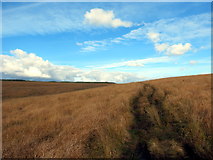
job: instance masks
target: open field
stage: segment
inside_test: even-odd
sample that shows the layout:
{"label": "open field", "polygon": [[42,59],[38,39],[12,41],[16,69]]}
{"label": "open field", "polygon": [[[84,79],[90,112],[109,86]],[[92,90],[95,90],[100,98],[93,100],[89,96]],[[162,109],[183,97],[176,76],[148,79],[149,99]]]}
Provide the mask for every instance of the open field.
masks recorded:
{"label": "open field", "polygon": [[4,93],[2,97],[4,99],[21,97],[38,96],[50,94],[54,94],[68,92],[85,89],[99,87],[109,85],[113,83],[75,83],[55,82],[45,82],[17,81],[3,81],[2,86],[2,92]]}
{"label": "open field", "polygon": [[[35,157],[48,158],[121,158],[160,159],[213,159],[212,146],[213,146],[212,139],[213,134],[211,128],[211,75],[201,75],[197,76],[193,76],[173,78],[168,78],[156,80],[124,84],[114,84],[100,87],[74,91],[66,89],[73,85],[59,83],[55,87],[47,87],[45,96],[39,89],[45,88],[48,82],[39,82],[36,88],[36,92],[31,92],[30,86],[26,87],[20,81],[16,88],[11,87],[9,93],[3,84],[3,123],[3,158],[31,158]],[[13,97],[21,90],[19,98]],[[67,93],[61,93],[60,89]],[[42,95],[38,96],[40,92]]]}

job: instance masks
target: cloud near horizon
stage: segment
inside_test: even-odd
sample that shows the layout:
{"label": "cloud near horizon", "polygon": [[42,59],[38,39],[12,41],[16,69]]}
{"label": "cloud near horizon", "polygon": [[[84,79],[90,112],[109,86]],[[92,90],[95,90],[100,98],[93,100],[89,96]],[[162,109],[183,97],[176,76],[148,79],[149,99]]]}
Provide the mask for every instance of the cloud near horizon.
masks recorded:
{"label": "cloud near horizon", "polygon": [[[175,76],[188,75],[192,70],[196,70],[198,74],[204,73],[200,70],[203,66],[206,71],[205,73],[210,72],[210,67],[205,65],[210,64],[209,58],[198,62],[205,64],[202,66],[198,66],[194,65],[196,69],[191,67],[184,71],[184,73],[180,71],[180,66],[162,67],[164,66],[158,67],[154,64],[161,63],[169,63],[173,61],[175,57],[166,56],[143,59],[114,63],[106,65],[100,66],[94,66],[88,67],[84,69],[77,68],[69,65],[55,65],[47,60],[45,60],[33,53],[28,53],[20,49],[10,50],[10,55],[0,55],[0,57],[2,60],[2,68],[1,66],[0,71],[2,74],[2,78],[22,79],[31,80],[43,80],[48,81],[52,80],[61,81],[80,81],[103,82],[110,82],[123,83],[139,81],[154,79],[159,78]],[[194,60],[187,63],[189,64],[194,64],[199,61]],[[152,67],[144,68],[146,64],[152,64]],[[123,71],[112,70],[117,67]],[[135,70],[128,67],[130,67],[135,68],[137,72],[131,72]],[[127,72],[124,71],[127,69]],[[125,67],[121,68],[118,67]]]}
{"label": "cloud near horizon", "polygon": [[111,27],[115,28],[120,27],[131,27],[133,25],[132,22],[126,21],[122,21],[121,19],[117,18],[115,18],[114,12],[111,10],[107,11],[100,8],[94,8],[89,11],[86,12],[84,16],[85,20],[85,22],[91,25],[105,27]]}
{"label": "cloud near horizon", "polygon": [[64,81],[62,80],[71,81],[77,81],[110,82],[118,82],[116,83],[139,81],[144,80],[144,76],[131,73],[115,71],[111,71],[101,70],[97,68],[89,69],[91,70],[85,69],[80,69],[72,66],[58,65],[53,64],[47,60],[43,60],[41,57],[37,56],[33,53],[28,53],[20,49],[10,50],[10,55],[0,55],[2,62],[2,66],[0,71],[2,74],[2,78],[18,78],[35,80],[39,79],[46,80],[55,80]]}

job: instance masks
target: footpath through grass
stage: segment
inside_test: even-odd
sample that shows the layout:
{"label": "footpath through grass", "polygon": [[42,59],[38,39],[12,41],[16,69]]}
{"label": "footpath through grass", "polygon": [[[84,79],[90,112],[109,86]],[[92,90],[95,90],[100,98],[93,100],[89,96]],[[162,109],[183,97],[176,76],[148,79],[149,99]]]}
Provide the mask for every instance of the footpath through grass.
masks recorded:
{"label": "footpath through grass", "polygon": [[193,120],[190,116],[190,111],[187,113],[185,109],[180,106],[172,106],[167,96],[168,94],[164,90],[158,89],[153,86],[149,84],[143,84],[137,95],[138,96],[133,97],[130,103],[131,109],[134,119],[132,124],[129,129],[131,137],[131,141],[127,142],[124,147],[122,156],[125,158],[142,159],[213,159],[213,155],[211,151],[212,143],[212,137],[209,135],[207,135],[198,122]]}

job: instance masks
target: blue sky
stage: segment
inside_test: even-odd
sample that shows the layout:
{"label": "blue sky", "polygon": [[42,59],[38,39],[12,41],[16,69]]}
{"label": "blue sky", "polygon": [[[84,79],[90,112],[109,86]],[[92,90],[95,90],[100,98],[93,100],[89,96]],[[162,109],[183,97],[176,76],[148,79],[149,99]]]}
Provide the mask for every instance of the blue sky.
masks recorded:
{"label": "blue sky", "polygon": [[2,5],[2,24],[3,28],[2,49],[2,68],[1,72],[3,78],[17,78],[35,80],[98,81],[108,81],[121,83],[168,77],[211,73],[211,36],[211,3],[207,2],[203,3],[194,2],[176,3],[144,3],[140,2],[136,3],[125,2],[121,3],[110,2],[104,3],[72,3],[46,2],[38,3],[4,2]]}

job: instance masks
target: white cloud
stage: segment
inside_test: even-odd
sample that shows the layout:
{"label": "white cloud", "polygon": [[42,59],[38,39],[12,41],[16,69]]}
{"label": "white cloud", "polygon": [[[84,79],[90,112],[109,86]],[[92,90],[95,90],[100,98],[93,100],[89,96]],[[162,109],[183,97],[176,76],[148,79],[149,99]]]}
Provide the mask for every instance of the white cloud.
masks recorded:
{"label": "white cloud", "polygon": [[145,37],[145,33],[147,33],[145,30],[144,26],[145,27],[144,25],[143,27],[141,27],[137,29],[135,29],[124,35],[123,36],[124,38],[129,39],[139,39],[139,40],[144,38]]}
{"label": "white cloud", "polygon": [[169,45],[165,43],[160,44],[156,43],[158,44],[155,44],[155,48],[158,52],[162,52],[168,49]]}
{"label": "white cloud", "polygon": [[69,66],[58,66],[53,64],[46,60],[44,60],[40,57],[39,57],[32,53],[26,53],[25,51],[18,49],[10,51],[11,55],[13,56],[5,55],[1,55],[2,61],[2,65],[1,72],[5,75],[10,75],[18,77],[22,77],[52,79],[59,79],[64,80],[68,78],[69,79],[73,80],[72,76],[79,72],[79,69]]}
{"label": "white cloud", "polygon": [[156,78],[160,78],[172,76],[177,76],[193,74],[199,74],[206,70],[206,73],[211,73],[211,67],[209,58],[198,61],[204,63],[204,66],[195,65],[192,67],[188,68],[184,72],[180,72],[180,66],[164,67],[160,67],[152,66],[147,68],[143,67],[134,69],[129,72],[113,71],[109,69],[107,70],[104,68],[110,68],[136,66],[142,66],[148,64],[162,63],[167,62],[171,62],[175,58],[169,56],[150,58],[131,61],[120,62],[107,65],[100,67],[94,67],[90,69],[81,69],[71,66],[55,65],[50,62],[39,57],[32,53],[28,53],[19,49],[10,51],[11,55],[0,55],[2,61],[0,71],[2,74],[2,78],[16,78],[20,79],[41,80],[55,80],[78,81],[92,81],[96,82],[100,81],[104,82],[108,81],[113,82],[130,82],[139,81]]}
{"label": "white cloud", "polygon": [[107,43],[110,43],[109,40],[105,40],[99,41],[93,40],[95,41],[90,41],[78,42],[75,44],[81,47],[81,52],[93,52],[100,48],[101,48],[107,45]]}
{"label": "white cloud", "polygon": [[157,42],[160,40],[160,34],[158,33],[148,32],[150,33],[147,33],[148,38],[152,40],[152,41],[156,43]]}
{"label": "white cloud", "polygon": [[147,33],[148,37],[154,44],[156,51],[161,52],[163,52],[168,55],[180,55],[184,54],[192,49],[191,46],[193,46],[189,43],[181,44],[183,43],[181,43],[170,45],[167,43],[156,43],[163,40],[160,40],[160,36],[162,36],[158,33],[150,32],[151,33]]}
{"label": "white cloud", "polygon": [[178,44],[176,44],[169,46],[166,52],[168,54],[177,55],[181,55],[191,50],[191,44],[189,43],[184,44],[184,45],[180,43]]}
{"label": "white cloud", "polygon": [[40,57],[37,56],[33,53],[28,53],[20,49],[18,49],[10,51],[11,55],[0,55],[0,57],[2,60],[0,71],[2,74],[2,78],[13,78],[30,79],[35,80],[39,79],[48,80],[56,80],[79,81],[100,81],[104,82],[108,81],[113,82],[128,82],[144,80],[144,76],[135,74],[133,73],[121,72],[117,71],[111,72],[94,68],[89,70],[87,69],[81,69],[73,67],[74,66],[55,65],[50,62],[46,60],[44,60]]}
{"label": "white cloud", "polygon": [[116,38],[112,39],[111,42],[114,43],[120,43],[124,40],[126,39],[119,37]]}
{"label": "white cloud", "polygon": [[81,50],[81,52],[91,52],[96,51],[96,48],[93,46],[85,46],[87,47],[83,47]]}
{"label": "white cloud", "polygon": [[85,20],[86,23],[97,26],[110,27],[116,28],[119,27],[130,27],[134,24],[131,23],[133,22],[123,21],[117,18],[115,18],[113,11],[106,11],[102,9],[98,8],[93,8],[95,9],[91,9],[89,12],[87,11],[84,16]]}
{"label": "white cloud", "polygon": [[189,43],[182,44],[182,43],[171,45],[166,44],[168,43],[164,43],[160,44],[155,44],[155,49],[159,52],[165,52],[165,54],[170,55],[180,55],[184,54],[192,49],[191,46],[193,46]]}
{"label": "white cloud", "polygon": [[76,45],[81,46],[83,45],[83,43],[77,42],[76,41]]}
{"label": "white cloud", "polygon": [[125,41],[125,38],[117,37],[116,38],[110,39],[96,40],[91,41],[77,42],[76,45],[79,46],[80,46],[81,50],[79,51],[84,52],[91,52],[96,51],[101,49],[105,49],[108,46],[112,44],[119,44]]}
{"label": "white cloud", "polygon": [[95,67],[98,68],[110,68],[125,67],[142,67],[146,64],[155,63],[159,63],[170,62],[172,59],[170,57],[166,56],[161,56],[163,57],[157,57],[151,58],[141,59],[137,60],[127,61],[115,63],[110,64],[101,66],[99,67]]}
{"label": "white cloud", "polygon": [[127,82],[140,81],[145,79],[145,77],[140,75],[134,74],[136,73],[119,72],[110,72],[98,70],[94,70],[85,72],[84,73],[79,75],[78,80],[83,81],[91,81],[108,82]]}
{"label": "white cloud", "polygon": [[[190,44],[194,41],[200,41],[200,46],[198,44],[197,48],[204,49],[206,47],[202,48],[201,46],[204,45],[210,46],[211,24],[211,15],[208,13],[205,14],[195,15],[182,18],[163,19],[149,23],[144,23],[144,25],[143,26],[131,31],[123,36],[126,39],[143,40],[148,37],[154,44],[157,51],[161,52],[167,49],[169,44],[170,48],[170,53],[177,55],[182,54],[190,50],[191,46],[193,45]],[[182,44],[187,44],[185,45]]]}
{"label": "white cloud", "polygon": [[139,39],[146,37],[147,33],[160,33],[160,39],[166,42],[175,43],[186,42],[197,38],[208,37],[210,36],[211,30],[211,16],[208,12],[204,14],[195,15],[179,18],[162,19],[151,23],[146,23],[141,27],[137,29],[132,31],[124,36],[127,38],[134,39],[136,38]]}
{"label": "white cloud", "polygon": [[[170,54],[168,51],[167,54],[178,55],[183,54],[191,50],[192,44],[193,44],[193,51],[197,51],[201,49],[207,49],[210,47],[200,47],[203,46],[210,46],[211,24],[210,18],[210,14],[206,13],[208,14],[203,14],[190,16],[182,18],[163,19],[149,23],[143,23],[142,26],[137,29],[135,29],[126,34],[116,38],[112,39],[104,39],[103,41],[108,45],[116,43],[116,44],[124,42],[130,40],[143,40],[147,38],[151,40],[154,44],[155,49],[159,52],[163,52],[169,48]],[[200,44],[196,42],[196,46],[191,42],[200,40]],[[99,46],[99,48],[107,46],[105,45]]]}

